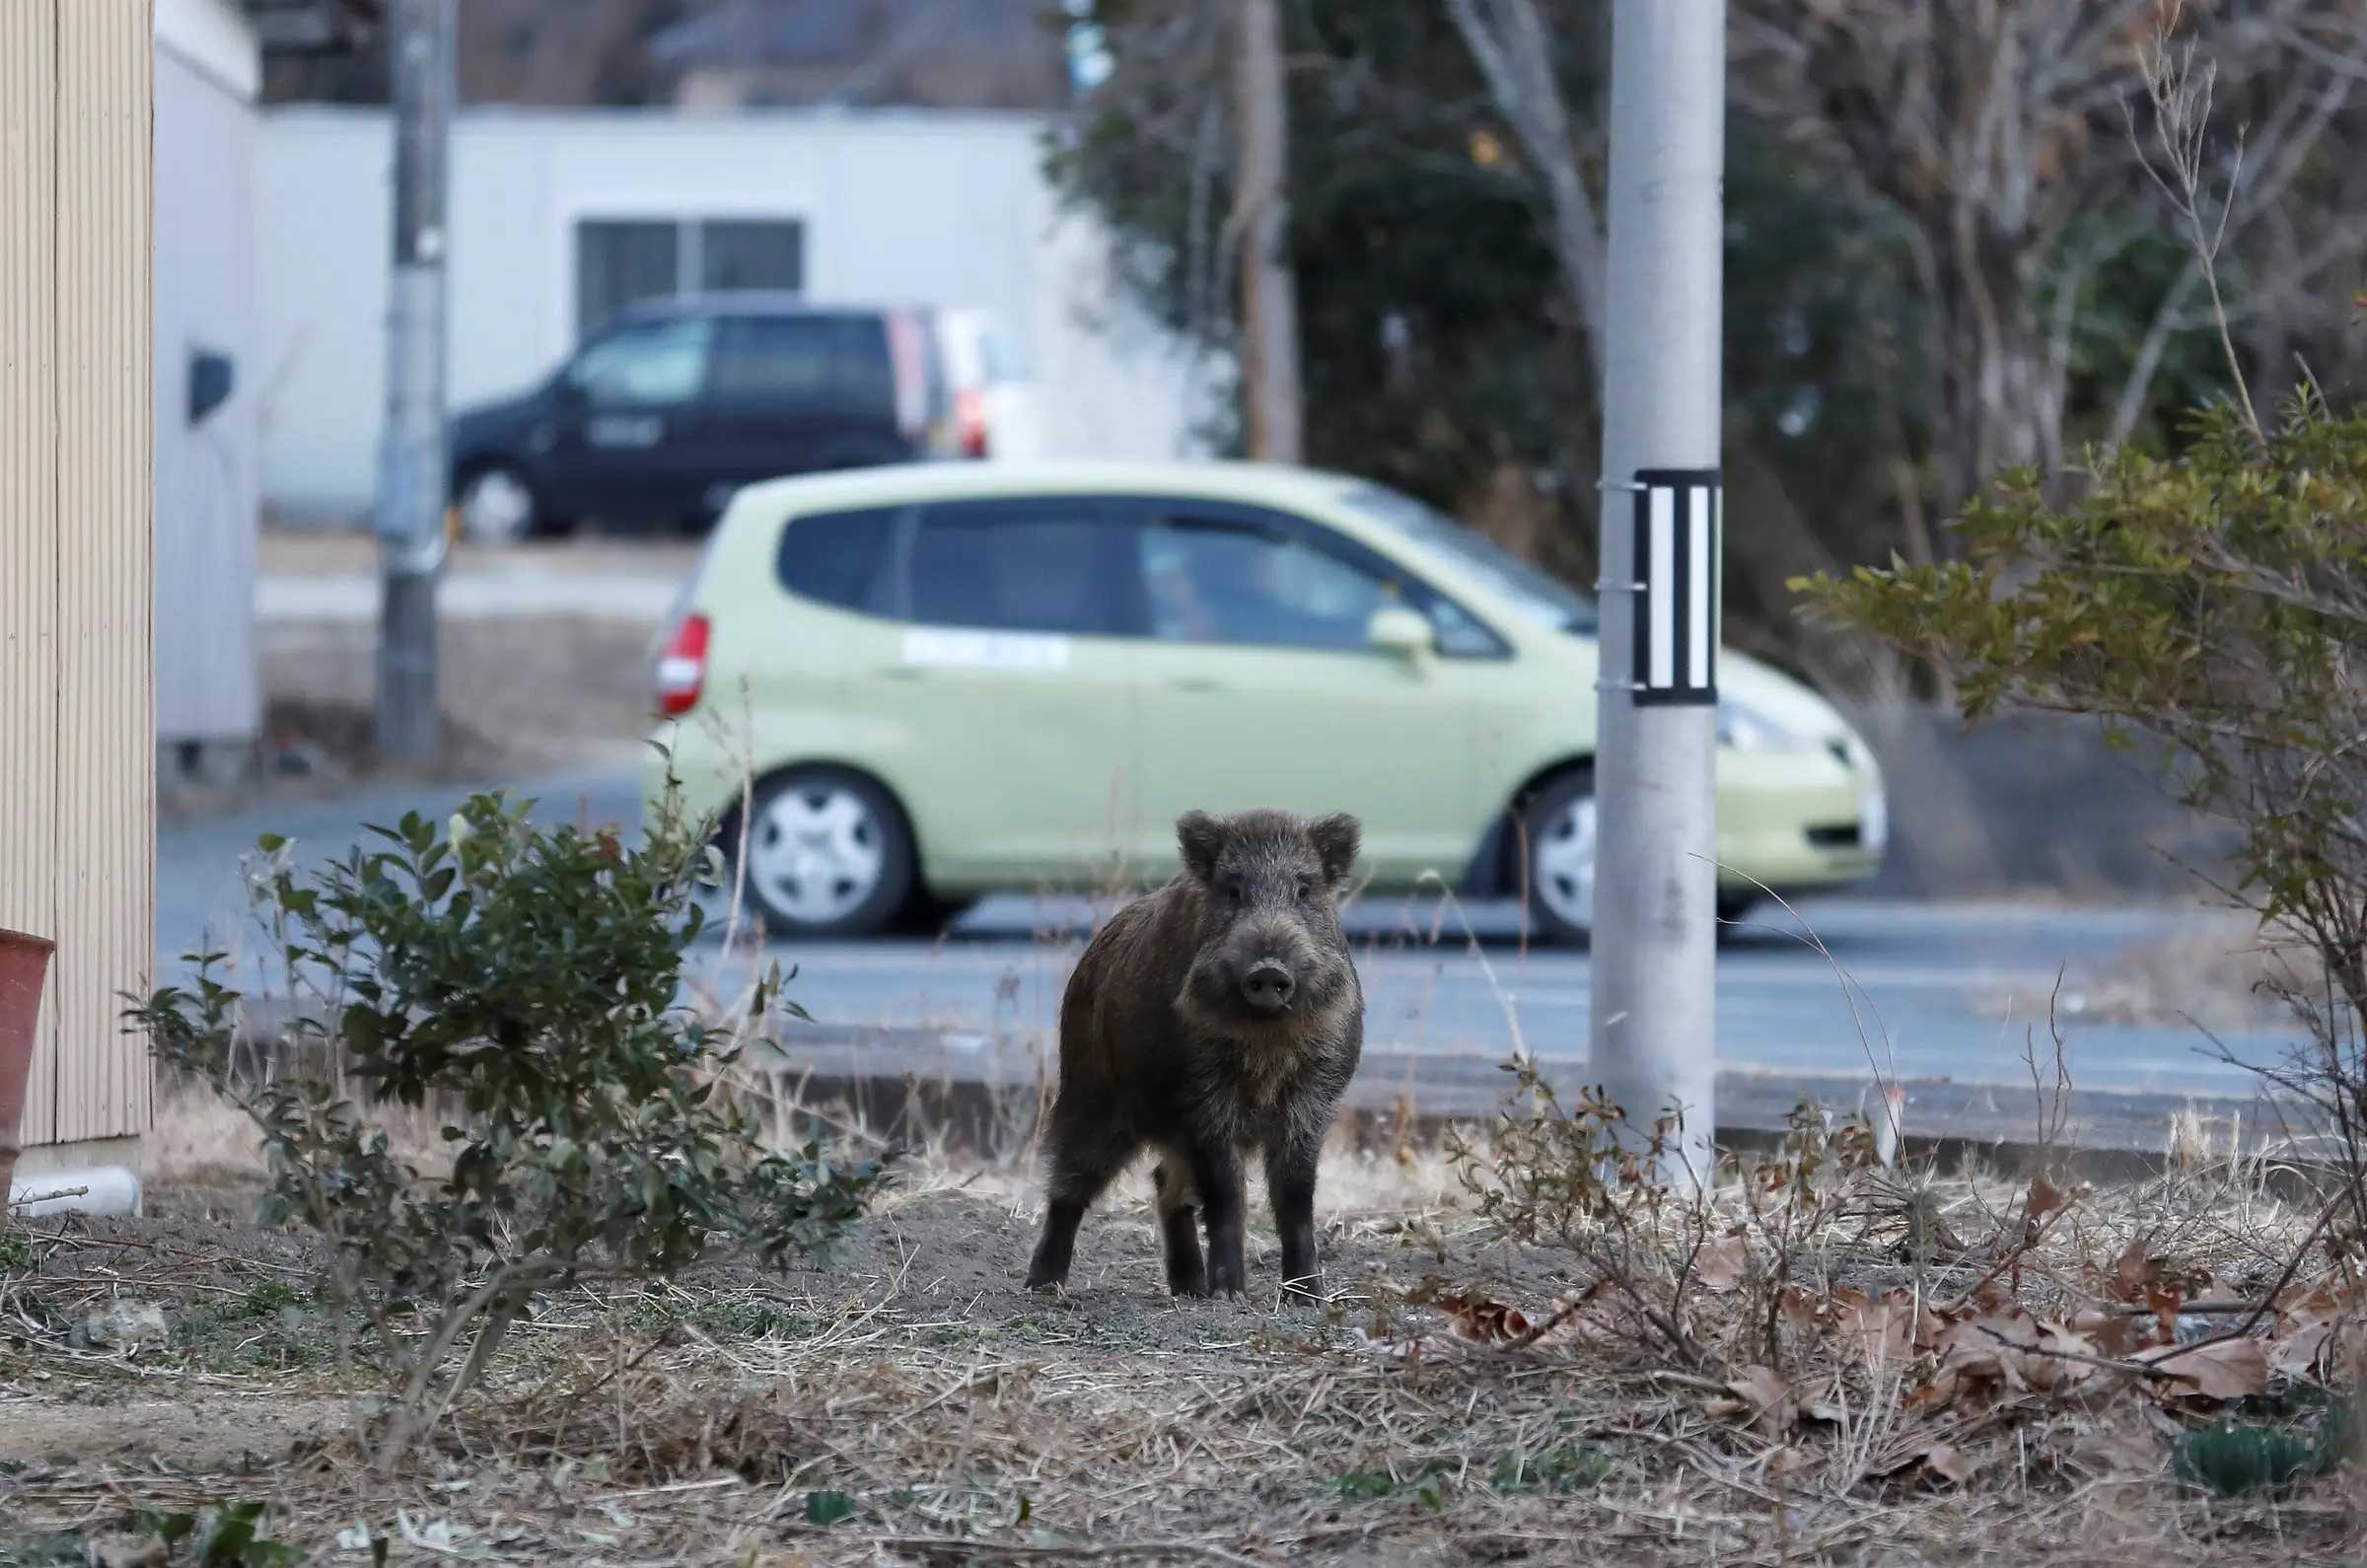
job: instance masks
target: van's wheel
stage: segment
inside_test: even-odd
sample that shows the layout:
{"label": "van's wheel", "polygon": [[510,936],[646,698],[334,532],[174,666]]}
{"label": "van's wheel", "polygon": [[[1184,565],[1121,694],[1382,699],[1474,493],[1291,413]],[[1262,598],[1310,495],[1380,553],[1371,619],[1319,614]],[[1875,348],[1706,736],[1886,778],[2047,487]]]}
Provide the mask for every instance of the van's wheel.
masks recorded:
{"label": "van's wheel", "polygon": [[1549,942],[1568,946],[1589,943],[1594,919],[1598,819],[1592,766],[1579,766],[1548,780],[1519,810],[1520,841],[1527,855],[1526,878],[1530,909],[1540,935]]}
{"label": "van's wheel", "polygon": [[[916,875],[912,837],[900,810],[885,790],[859,774],[835,767],[795,768],[765,781],[753,795],[747,839],[747,889],[774,937],[840,938],[878,934],[905,907]],[[725,843],[736,844],[737,834],[726,834]]]}
{"label": "van's wheel", "polygon": [[459,519],[461,536],[471,543],[499,546],[515,544],[537,535],[560,531],[548,514],[539,493],[527,473],[511,463],[496,461],[479,463],[463,473],[455,489],[454,503]]}

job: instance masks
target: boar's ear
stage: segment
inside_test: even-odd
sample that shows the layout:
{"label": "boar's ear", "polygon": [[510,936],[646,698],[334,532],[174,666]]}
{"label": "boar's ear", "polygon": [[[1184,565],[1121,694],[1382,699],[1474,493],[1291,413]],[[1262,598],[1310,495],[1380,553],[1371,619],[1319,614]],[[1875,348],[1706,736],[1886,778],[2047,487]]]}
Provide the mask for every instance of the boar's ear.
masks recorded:
{"label": "boar's ear", "polygon": [[1227,841],[1227,831],[1224,823],[1204,812],[1192,811],[1180,818],[1177,823],[1177,833],[1184,865],[1190,875],[1204,883],[1214,879],[1217,863]]}
{"label": "boar's ear", "polygon": [[1361,833],[1359,820],[1351,815],[1340,813],[1319,819],[1310,824],[1309,833],[1321,860],[1327,880],[1335,887],[1346,883],[1359,852]]}

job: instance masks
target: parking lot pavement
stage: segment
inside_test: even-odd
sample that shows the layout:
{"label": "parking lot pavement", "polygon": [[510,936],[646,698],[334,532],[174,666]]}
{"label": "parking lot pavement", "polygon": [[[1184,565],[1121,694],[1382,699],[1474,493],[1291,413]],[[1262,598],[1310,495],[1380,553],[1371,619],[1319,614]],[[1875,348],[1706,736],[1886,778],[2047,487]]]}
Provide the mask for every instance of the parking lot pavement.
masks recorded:
{"label": "parking lot pavement", "polygon": [[[1726,937],[1718,966],[1720,1064],[1733,1071],[1870,1080],[1875,1075],[1987,1084],[2026,1100],[2025,1032],[2034,1026],[2043,1044],[2047,999],[2061,967],[2104,962],[2116,949],[2169,936],[2198,919],[2198,911],[1818,899],[1799,907],[1831,958],[1819,954],[1781,909],[1764,909]],[[1493,1062],[1515,1044],[1574,1066],[1585,1057],[1590,963],[1585,952],[1523,949],[1515,910],[1499,905],[1442,912],[1434,900],[1378,900],[1353,910],[1349,923],[1368,996],[1368,1037],[1375,1051],[1416,1062]],[[949,939],[786,945],[768,955],[799,970],[791,994],[817,1017],[816,1042],[872,1033],[958,1040],[1050,1032],[1086,906],[1079,901],[1001,897],[973,909]],[[413,807],[442,819],[462,794],[458,789],[384,788],[345,801],[274,807],[267,819],[226,818],[169,826],[159,832],[159,972],[180,974],[179,955],[216,933],[238,934],[239,857],[264,829],[290,836],[300,857],[317,861],[352,845],[363,821],[392,821]],[[2208,1057],[2191,1030],[2081,1023],[2067,1030],[2075,1080],[2086,1094],[2245,1095],[2250,1077]],[[633,822],[638,801],[630,773],[600,770],[544,778],[525,787],[544,817]],[[2263,1058],[2286,1046],[2276,1034],[2234,1035],[2223,1041]]]}

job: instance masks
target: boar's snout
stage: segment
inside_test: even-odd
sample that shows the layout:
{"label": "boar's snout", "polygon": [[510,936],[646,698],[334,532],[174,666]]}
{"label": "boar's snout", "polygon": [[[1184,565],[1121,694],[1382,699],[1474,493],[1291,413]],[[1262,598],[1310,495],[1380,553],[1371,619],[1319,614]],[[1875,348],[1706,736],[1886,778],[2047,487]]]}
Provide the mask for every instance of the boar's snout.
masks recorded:
{"label": "boar's snout", "polygon": [[1241,986],[1243,998],[1253,1011],[1267,1014],[1279,1013],[1287,1008],[1297,984],[1290,971],[1282,962],[1268,959],[1253,964],[1243,976]]}

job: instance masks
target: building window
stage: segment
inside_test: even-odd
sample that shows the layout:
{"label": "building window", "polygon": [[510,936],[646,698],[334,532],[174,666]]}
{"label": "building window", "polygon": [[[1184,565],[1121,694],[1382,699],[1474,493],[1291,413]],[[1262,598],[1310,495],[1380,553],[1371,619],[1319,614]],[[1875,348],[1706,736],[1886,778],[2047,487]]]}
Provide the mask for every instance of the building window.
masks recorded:
{"label": "building window", "polygon": [[781,219],[608,218],[578,221],[575,238],[578,339],[589,336],[624,309],[639,302],[701,292],[759,290],[803,293],[804,231],[800,221]]}

